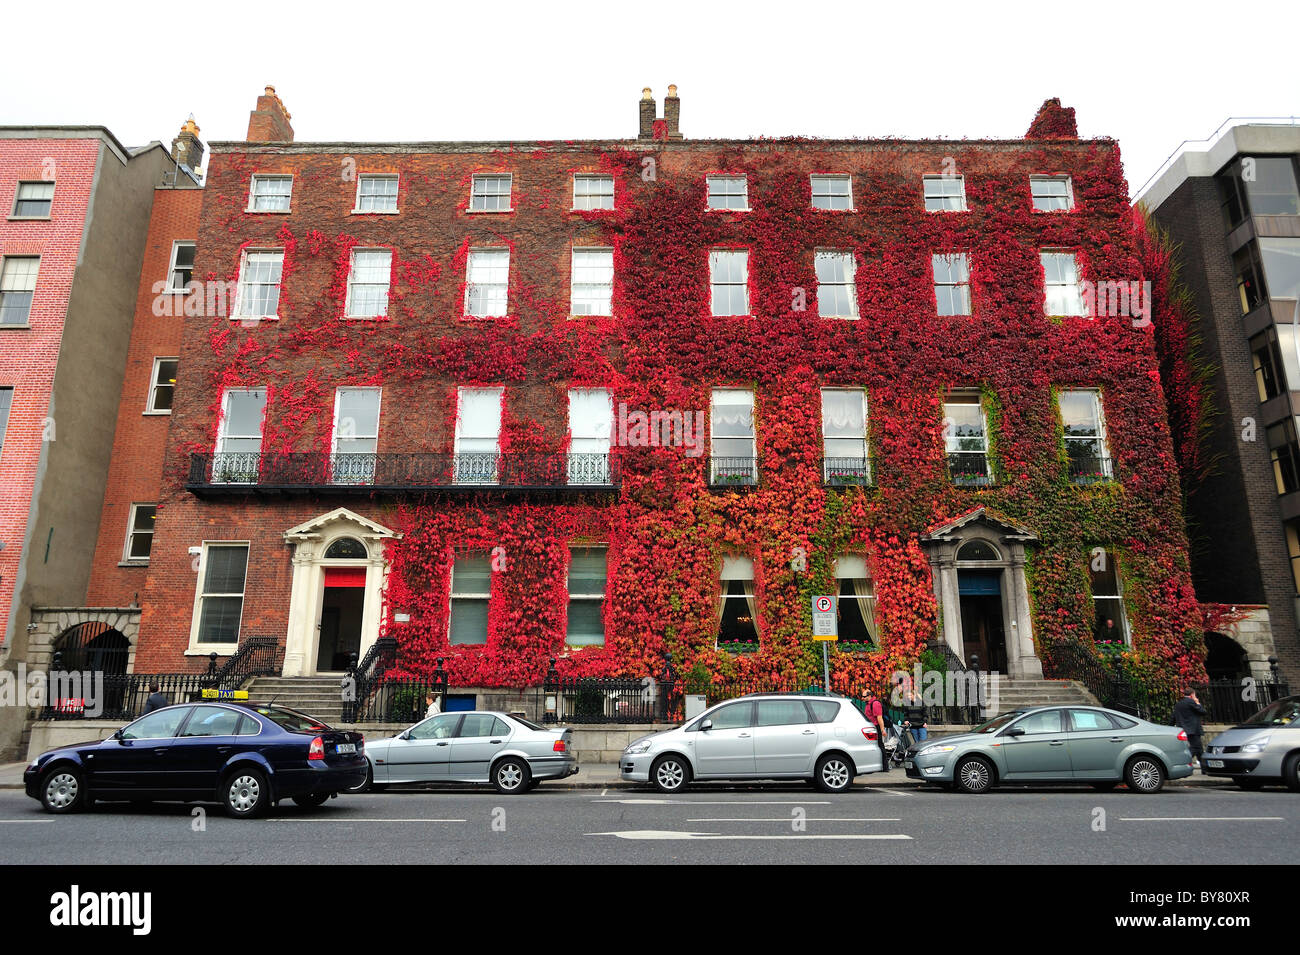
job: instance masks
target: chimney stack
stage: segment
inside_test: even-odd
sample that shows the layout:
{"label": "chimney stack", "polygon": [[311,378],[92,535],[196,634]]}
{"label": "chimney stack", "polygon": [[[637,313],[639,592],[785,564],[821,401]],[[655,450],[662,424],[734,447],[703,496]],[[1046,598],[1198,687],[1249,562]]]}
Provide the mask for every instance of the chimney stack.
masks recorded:
{"label": "chimney stack", "polygon": [[677,94],[677,86],[669,85],[668,94],[664,102],[664,116],[666,123],[668,139],[682,139],[683,137],[679,130],[680,106],[680,100]]}
{"label": "chimney stack", "polygon": [[273,86],[267,86],[263,95],[258,97],[256,107],[250,114],[250,119],[246,138],[248,142],[293,142],[294,134],[289,121],[291,117],[277,94]]}
{"label": "chimney stack", "polygon": [[638,140],[679,140],[683,138],[679,130],[680,104],[676,85],[670,85],[664,103],[664,118],[657,119],[657,105],[650,88],[644,88],[639,105],[639,125]]}
{"label": "chimney stack", "polygon": [[638,138],[647,140],[653,138],[653,128],[657,112],[657,107],[650,88],[646,87],[642,92],[642,96],[639,105],[639,129]]}
{"label": "chimney stack", "polygon": [[205,152],[205,148],[199,139],[199,128],[192,113],[186,121],[177,137],[172,142],[171,155],[175,161],[193,170],[197,170],[201,163]]}

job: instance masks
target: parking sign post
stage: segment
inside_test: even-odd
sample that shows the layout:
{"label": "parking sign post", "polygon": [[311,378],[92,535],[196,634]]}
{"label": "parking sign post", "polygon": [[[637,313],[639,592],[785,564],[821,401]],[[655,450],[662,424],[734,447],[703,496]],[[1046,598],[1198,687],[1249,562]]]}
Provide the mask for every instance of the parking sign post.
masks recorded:
{"label": "parking sign post", "polygon": [[837,640],[836,597],[828,595],[812,596],[813,625],[812,630],[813,639],[822,642],[824,687],[826,693],[830,693],[828,654],[826,644]]}

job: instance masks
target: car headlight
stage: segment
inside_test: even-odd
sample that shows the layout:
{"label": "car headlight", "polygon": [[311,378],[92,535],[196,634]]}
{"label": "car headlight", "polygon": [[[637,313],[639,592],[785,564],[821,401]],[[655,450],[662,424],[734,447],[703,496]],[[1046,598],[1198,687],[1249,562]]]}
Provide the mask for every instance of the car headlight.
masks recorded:
{"label": "car headlight", "polygon": [[643,741],[641,742],[635,742],[629,745],[625,750],[625,754],[630,755],[636,755],[643,754],[649,751],[652,745],[652,741]]}
{"label": "car headlight", "polygon": [[1256,753],[1263,752],[1265,748],[1270,742],[1270,737],[1266,736],[1254,740],[1242,746],[1240,751],[1244,753]]}
{"label": "car headlight", "polygon": [[932,755],[936,754],[952,752],[957,748],[953,745],[936,744],[928,746],[918,752],[918,756]]}
{"label": "car headlight", "polygon": [[29,768],[34,768],[38,766],[40,762],[40,756],[30,761]]}

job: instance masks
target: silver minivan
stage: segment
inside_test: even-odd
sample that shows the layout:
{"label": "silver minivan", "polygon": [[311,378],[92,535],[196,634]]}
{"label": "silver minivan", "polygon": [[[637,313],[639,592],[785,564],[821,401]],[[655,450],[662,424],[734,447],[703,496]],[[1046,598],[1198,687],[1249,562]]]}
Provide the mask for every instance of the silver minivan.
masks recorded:
{"label": "silver minivan", "polygon": [[1229,777],[1242,789],[1257,789],[1269,783],[1281,783],[1294,791],[1300,791],[1300,696],[1290,696],[1269,704],[1251,718],[1215,737],[1201,756],[1207,775]]}
{"label": "silver minivan", "polygon": [[877,730],[848,699],[833,695],[753,695],[720,703],[678,728],[637,739],[625,749],[620,759],[621,779],[636,782],[652,782],[661,793],[678,792],[693,780],[805,779],[824,792],[845,792],[856,775],[877,772],[884,768]]}

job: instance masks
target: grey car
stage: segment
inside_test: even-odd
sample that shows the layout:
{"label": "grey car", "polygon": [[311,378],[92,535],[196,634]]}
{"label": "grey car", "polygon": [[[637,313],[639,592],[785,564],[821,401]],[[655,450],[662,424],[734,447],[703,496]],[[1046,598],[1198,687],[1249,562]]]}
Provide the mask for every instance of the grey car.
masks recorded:
{"label": "grey car", "polygon": [[1192,774],[1191,755],[1185,732],[1176,727],[1160,725],[1102,707],[1070,706],[1040,706],[1003,714],[967,733],[930,740],[907,749],[904,766],[908,777],[973,794],[984,793],[1000,782],[1057,783],[1087,782],[1100,790],[1110,790],[1123,781],[1134,793],[1158,793],[1167,779],[1184,778]]}
{"label": "grey car", "polygon": [[366,782],[351,792],[380,791],[392,784],[422,782],[447,783],[490,783],[503,795],[528,791],[544,780],[565,778],[580,771],[571,743],[571,729],[547,728],[499,711],[445,712],[422,721],[396,736],[367,743],[365,752],[370,765]]}
{"label": "grey car", "polygon": [[1207,775],[1231,778],[1242,789],[1257,789],[1268,783],[1283,784],[1293,791],[1300,791],[1300,696],[1290,696],[1269,704],[1248,720],[1215,737],[1205,749],[1202,757]]}
{"label": "grey car", "polygon": [[619,758],[622,780],[653,783],[663,793],[679,792],[693,780],[806,779],[825,792],[841,792],[850,788],[855,775],[882,771],[883,761],[877,731],[847,697],[775,694],[750,696],[718,704],[676,729],[635,739]]}

